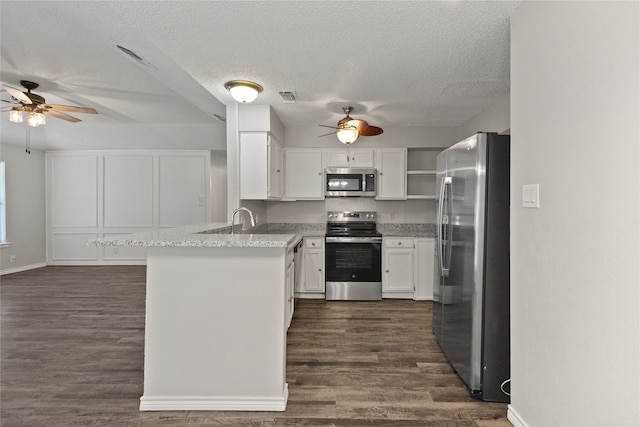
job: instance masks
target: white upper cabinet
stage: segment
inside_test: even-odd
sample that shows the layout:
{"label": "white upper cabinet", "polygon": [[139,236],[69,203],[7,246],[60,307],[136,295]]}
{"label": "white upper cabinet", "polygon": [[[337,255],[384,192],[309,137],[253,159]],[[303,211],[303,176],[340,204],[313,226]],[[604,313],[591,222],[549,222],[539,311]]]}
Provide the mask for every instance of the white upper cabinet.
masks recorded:
{"label": "white upper cabinet", "polygon": [[284,184],[284,165],[283,150],[274,138],[270,137],[268,144],[268,163],[269,167],[268,182],[268,198],[280,198],[283,196]]}
{"label": "white upper cabinet", "polygon": [[375,164],[374,161],[375,157],[373,149],[337,149],[335,150],[326,150],[326,167],[330,168],[339,167],[362,168],[373,168]]}
{"label": "white upper cabinet", "polygon": [[277,199],[282,197],[283,180],[282,157],[282,148],[275,138],[267,132],[242,132],[240,136],[240,198],[247,200],[256,200]]}
{"label": "white upper cabinet", "polygon": [[276,138],[279,142],[284,142],[284,127],[276,113],[270,105],[248,104],[238,104],[238,132],[268,132]]}
{"label": "white upper cabinet", "polygon": [[406,200],[406,166],[407,150],[403,148],[385,148],[376,150],[376,167],[378,174],[377,192],[376,199],[381,200]]}
{"label": "white upper cabinet", "polygon": [[285,149],[285,197],[289,199],[304,200],[322,200],[324,197],[324,176],[322,164],[322,149]]}

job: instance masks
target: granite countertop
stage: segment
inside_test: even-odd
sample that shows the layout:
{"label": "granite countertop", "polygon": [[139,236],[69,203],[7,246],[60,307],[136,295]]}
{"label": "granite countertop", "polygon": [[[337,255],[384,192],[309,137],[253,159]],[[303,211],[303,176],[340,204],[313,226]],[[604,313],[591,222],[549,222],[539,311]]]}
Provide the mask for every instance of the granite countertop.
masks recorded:
{"label": "granite countertop", "polygon": [[270,224],[258,226],[232,235],[230,225],[226,223],[209,223],[203,224],[127,234],[106,238],[89,240],[87,244],[99,246],[131,246],[156,247],[287,247],[306,236],[324,236],[325,230],[325,224]]}
{"label": "granite countertop", "polygon": [[[156,247],[287,247],[297,242],[304,237],[324,237],[326,230],[326,223],[275,223],[263,224],[231,235],[231,226],[227,223],[208,223],[196,225],[133,233],[105,238],[88,240],[87,244],[99,246],[131,246]],[[435,237],[435,224],[378,224],[378,231],[387,237]]]}

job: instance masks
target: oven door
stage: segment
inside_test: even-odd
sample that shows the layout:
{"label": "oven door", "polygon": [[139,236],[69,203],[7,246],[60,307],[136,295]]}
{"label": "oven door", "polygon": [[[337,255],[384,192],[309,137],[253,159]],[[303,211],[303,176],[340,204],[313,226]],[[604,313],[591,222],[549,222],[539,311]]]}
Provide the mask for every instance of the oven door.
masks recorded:
{"label": "oven door", "polygon": [[325,258],[326,300],[381,300],[381,238],[377,237],[369,238],[345,237],[326,237]]}

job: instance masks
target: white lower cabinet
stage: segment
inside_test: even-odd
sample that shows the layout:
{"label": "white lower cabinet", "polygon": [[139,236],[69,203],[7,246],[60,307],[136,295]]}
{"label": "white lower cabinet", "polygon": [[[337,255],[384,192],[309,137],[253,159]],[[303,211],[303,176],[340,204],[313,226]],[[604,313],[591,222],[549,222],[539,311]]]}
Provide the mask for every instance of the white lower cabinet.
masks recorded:
{"label": "white lower cabinet", "polygon": [[433,300],[435,257],[435,238],[415,238],[414,260],[415,292],[414,300]]}
{"label": "white lower cabinet", "polygon": [[414,238],[402,238],[390,237],[383,238],[382,261],[383,266],[382,279],[382,294],[383,298],[414,298]]}
{"label": "white lower cabinet", "polygon": [[294,312],[295,303],[294,294],[295,273],[294,252],[293,247],[287,251],[286,260],[285,287],[285,319],[286,329],[290,326]]}
{"label": "white lower cabinet", "polygon": [[320,237],[314,237],[310,238],[305,238],[304,251],[304,280],[300,287],[296,291],[301,297],[310,298],[323,298],[325,291],[325,279],[324,266],[325,262],[324,243],[324,238]]}

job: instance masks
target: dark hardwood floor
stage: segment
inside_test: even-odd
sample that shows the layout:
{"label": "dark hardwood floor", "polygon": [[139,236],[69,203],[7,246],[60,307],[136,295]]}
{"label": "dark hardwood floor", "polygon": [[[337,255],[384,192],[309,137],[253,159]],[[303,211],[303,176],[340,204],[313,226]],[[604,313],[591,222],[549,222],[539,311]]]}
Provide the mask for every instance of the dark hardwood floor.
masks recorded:
{"label": "dark hardwood floor", "polygon": [[479,402],[470,398],[440,350],[431,332],[431,303],[402,300],[386,300],[379,302],[327,302],[320,300],[299,300],[288,336],[287,360],[288,404],[285,412],[140,412],[138,408],[143,382],[145,268],[134,266],[112,267],[50,267],[2,276],[0,280],[0,347],[0,422],[2,426],[171,426],[194,425],[221,426],[438,426],[507,427],[506,404]]}

